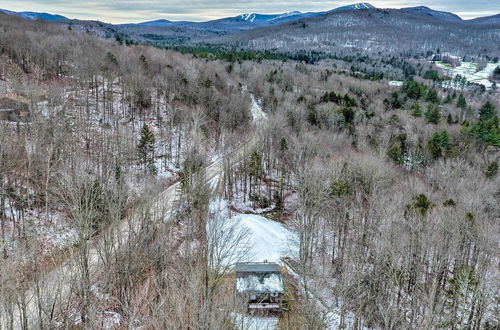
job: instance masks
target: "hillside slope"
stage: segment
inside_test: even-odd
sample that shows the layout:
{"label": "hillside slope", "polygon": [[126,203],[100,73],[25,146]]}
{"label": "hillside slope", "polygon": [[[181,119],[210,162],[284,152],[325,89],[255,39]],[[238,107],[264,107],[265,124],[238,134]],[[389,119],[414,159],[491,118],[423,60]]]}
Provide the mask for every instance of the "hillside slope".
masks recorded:
{"label": "hillside slope", "polygon": [[45,13],[27,11],[23,12],[18,12],[2,9],[0,9],[0,12],[2,12],[9,15],[13,15],[18,16],[25,19],[31,20],[35,20],[40,19],[46,21],[61,21],[68,20],[68,18],[64,16],[55,14]]}
{"label": "hillside slope", "polygon": [[401,10],[405,12],[416,13],[421,15],[435,18],[448,21],[453,21],[458,22],[463,20],[457,15],[449,12],[441,11],[434,10],[425,6],[417,6],[419,7],[414,7],[402,8]]}
{"label": "hillside slope", "polygon": [[500,24],[500,14],[496,14],[498,15],[494,15],[485,17],[480,17],[470,20],[469,22],[476,24]]}
{"label": "hillside slope", "polygon": [[475,55],[490,53],[491,55],[500,53],[500,25],[481,25],[462,22],[452,22],[424,16],[418,13],[410,13],[398,10],[365,9],[365,10],[333,12],[323,16],[310,18],[292,22],[278,26],[256,29],[252,31],[211,39],[210,42],[216,44],[227,44],[242,48],[259,49],[271,49],[282,52],[288,52],[302,50],[307,51],[312,49],[330,53],[352,53],[363,52],[375,54],[423,53],[436,51]]}

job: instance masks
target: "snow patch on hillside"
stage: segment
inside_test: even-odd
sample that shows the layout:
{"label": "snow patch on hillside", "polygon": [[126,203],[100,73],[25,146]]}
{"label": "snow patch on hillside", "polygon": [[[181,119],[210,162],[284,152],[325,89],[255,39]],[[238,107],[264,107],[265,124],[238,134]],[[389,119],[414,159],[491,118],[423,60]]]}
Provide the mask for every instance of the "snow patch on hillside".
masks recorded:
{"label": "snow patch on hillside", "polygon": [[251,22],[255,22],[254,21],[256,17],[256,15],[252,13],[253,14],[245,14],[247,13],[243,14],[239,17],[243,20]]}
{"label": "snow patch on hillside", "polygon": [[[344,312],[344,316],[342,318],[342,312],[340,308],[336,307],[331,311],[326,314],[325,318],[327,329],[331,330],[340,329],[343,327],[347,329],[351,329],[354,328],[355,321],[355,317],[353,313],[348,311]],[[369,328],[362,327],[363,330]],[[343,318],[343,323],[341,322]]]}
{"label": "snow patch on hillside", "polygon": [[366,9],[375,8],[374,6],[368,3],[358,3],[356,4],[348,5],[336,8],[331,11],[335,11],[350,10],[355,10]]}
{"label": "snow patch on hillside", "polygon": [[253,117],[253,121],[256,122],[258,122],[266,119],[267,118],[267,114],[262,110],[262,108],[253,95],[250,95],[252,103],[251,106],[251,112]]}
{"label": "snow patch on hillside", "polygon": [[277,20],[293,16],[299,15],[303,14],[299,11],[293,11],[291,12],[285,13],[271,19],[269,21]]}
{"label": "snow patch on hillside", "polygon": [[358,4],[354,4],[353,7],[355,9],[367,9],[372,8],[374,7],[370,4],[366,3],[360,3]]}

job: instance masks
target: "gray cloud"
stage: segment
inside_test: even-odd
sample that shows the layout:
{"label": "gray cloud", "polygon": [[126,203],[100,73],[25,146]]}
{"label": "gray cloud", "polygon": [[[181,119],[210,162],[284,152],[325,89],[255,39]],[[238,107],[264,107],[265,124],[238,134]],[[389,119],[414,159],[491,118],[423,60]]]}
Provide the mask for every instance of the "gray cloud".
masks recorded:
{"label": "gray cloud", "polygon": [[[295,10],[304,11],[314,11],[327,10],[343,5],[350,4],[357,1],[337,1],[315,0],[310,1],[292,0],[288,1],[280,0],[197,0],[184,1],[174,0],[145,0],[141,1],[121,0],[93,0],[87,1],[53,0],[0,0],[0,8],[18,11],[41,11],[65,15],[70,18],[93,19],[114,23],[135,22],[162,18],[174,20],[191,20],[200,21],[236,15],[248,12],[277,13]],[[466,18],[489,15],[500,13],[500,1],[481,0],[374,0],[369,2],[378,7],[385,8],[397,8],[421,5],[425,5],[435,9],[454,12]]]}

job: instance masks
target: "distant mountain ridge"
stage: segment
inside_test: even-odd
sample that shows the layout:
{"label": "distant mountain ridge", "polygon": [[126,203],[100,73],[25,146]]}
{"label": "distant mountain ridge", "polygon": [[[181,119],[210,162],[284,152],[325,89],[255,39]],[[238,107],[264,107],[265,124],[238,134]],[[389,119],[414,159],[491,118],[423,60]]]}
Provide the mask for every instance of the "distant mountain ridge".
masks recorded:
{"label": "distant mountain ridge", "polygon": [[[194,29],[213,29],[211,30],[227,33],[249,30],[254,28],[284,23],[306,18],[325,15],[331,12],[369,9],[373,9],[377,7],[365,2],[342,6],[328,11],[312,12],[308,12],[292,11],[283,13],[275,14],[246,13],[233,17],[222,18],[203,22],[181,21],[172,21],[164,19],[155,20],[137,23],[117,24],[111,24],[122,28],[139,27],[166,28],[169,27],[180,27]],[[412,13],[441,20],[456,22],[468,22],[478,24],[495,24],[500,22],[500,14],[484,17],[479,17],[475,19],[465,21],[457,15],[450,12],[435,10],[425,6],[417,6],[413,7],[401,8],[400,11]],[[55,14],[34,12],[17,12],[8,10],[0,9],[1,12],[31,20],[41,19],[47,21],[66,21],[71,20],[64,16]]]}
{"label": "distant mountain ridge", "polygon": [[469,21],[476,24],[500,24],[500,14],[497,14],[495,15],[483,17],[479,17],[471,20]]}
{"label": "distant mountain ridge", "polygon": [[378,9],[368,3],[358,3],[321,12],[301,12],[295,11],[273,14],[248,13],[204,22],[174,21],[161,19],[138,23],[122,24],[109,24],[96,21],[69,19],[63,16],[44,13],[18,13],[2,10],[7,14],[20,16],[26,19],[47,19],[77,31],[91,33],[106,38],[115,38],[120,41],[146,43],[164,47],[179,46],[219,45],[242,49],[265,50],[282,52],[309,51],[331,53],[351,53],[363,51],[382,54],[399,52],[403,49],[408,52],[419,53],[439,50],[454,53],[473,54],[479,50],[489,49],[496,56],[500,56],[499,44],[500,14],[471,20],[463,20],[455,14],[431,9],[423,6],[398,9]]}
{"label": "distant mountain ridge", "polygon": [[249,13],[242,14],[236,17],[241,20],[252,23],[266,21],[271,21],[289,17],[298,16],[302,15],[302,13],[298,11],[292,11],[294,12],[290,12],[281,14],[269,14],[271,15],[265,14]]}
{"label": "distant mountain ridge", "polygon": [[354,4],[340,7],[327,11],[317,12],[311,12],[303,13],[299,11],[293,11],[285,13],[279,14],[259,14],[257,13],[243,14],[236,17],[242,20],[253,23],[256,22],[261,22],[265,21],[269,22],[274,21],[278,21],[282,22],[286,20],[287,22],[291,19],[299,19],[312,16],[323,15],[334,11],[351,10],[355,10],[375,8],[374,6],[368,3],[358,3]]}
{"label": "distant mountain ridge", "polygon": [[17,12],[8,10],[0,9],[0,12],[2,12],[6,14],[18,16],[29,20],[35,20],[40,19],[46,21],[61,21],[70,20],[66,17],[61,15],[47,13],[31,12],[27,11],[23,12]]}
{"label": "distant mountain ridge", "polygon": [[376,8],[368,3],[359,3],[340,7],[328,11],[316,12],[308,12],[304,13],[299,11],[294,11],[282,13],[274,14],[246,13],[237,16],[218,19],[209,21],[201,22],[178,21],[158,20],[150,21],[132,24],[125,24],[117,25],[123,28],[127,28],[148,27],[152,28],[179,27],[196,30],[204,30],[216,33],[232,33],[242,31],[250,30],[258,27],[262,27],[285,23],[301,19],[318,16],[325,15],[331,12],[338,11],[358,10]]}
{"label": "distant mountain ridge", "polygon": [[417,13],[425,16],[429,16],[435,18],[451,21],[462,21],[462,18],[455,14],[449,12],[441,11],[434,10],[428,7],[424,6],[418,6],[416,7],[412,7],[402,8],[401,11]]}
{"label": "distant mountain ridge", "polygon": [[236,49],[247,49],[292,54],[303,54],[320,53],[340,55],[365,54],[380,55],[405,53],[420,56],[438,51],[454,54],[469,54],[476,55],[480,52],[500,57],[500,24],[489,23],[494,17],[488,18],[486,22],[465,20],[456,21],[447,16],[443,19],[440,14],[429,15],[420,11],[391,9],[368,9],[366,10],[335,11],[322,16],[313,17],[288,23],[205,39],[199,42],[222,46],[230,46]]}

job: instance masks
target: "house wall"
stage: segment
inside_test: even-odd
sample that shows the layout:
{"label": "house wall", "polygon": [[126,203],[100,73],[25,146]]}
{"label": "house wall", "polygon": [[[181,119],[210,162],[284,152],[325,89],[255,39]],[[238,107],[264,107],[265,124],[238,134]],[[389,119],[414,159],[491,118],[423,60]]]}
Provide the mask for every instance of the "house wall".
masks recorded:
{"label": "house wall", "polygon": [[29,108],[28,104],[27,104],[10,99],[6,98],[0,98],[0,120],[14,120],[20,117],[23,117],[23,115],[29,112]]}

